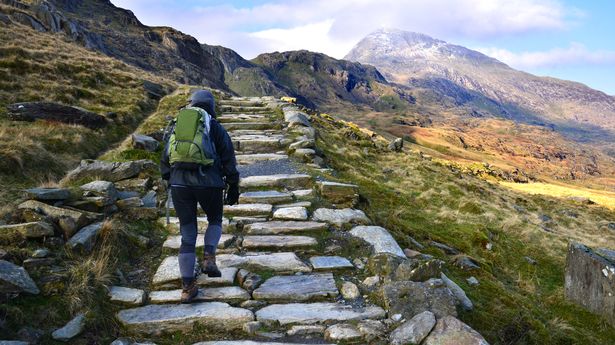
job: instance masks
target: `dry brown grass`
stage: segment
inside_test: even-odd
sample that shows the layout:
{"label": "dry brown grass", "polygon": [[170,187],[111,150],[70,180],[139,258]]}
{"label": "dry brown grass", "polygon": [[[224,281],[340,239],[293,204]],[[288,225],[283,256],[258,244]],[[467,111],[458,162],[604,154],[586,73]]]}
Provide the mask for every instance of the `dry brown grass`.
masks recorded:
{"label": "dry brown grass", "polygon": [[65,294],[71,313],[88,309],[88,307],[96,303],[97,296],[104,292],[113,282],[113,273],[117,264],[116,259],[113,254],[114,239],[116,238],[115,227],[112,222],[107,221],[103,225],[95,251],[89,256],[84,258],[71,256],[72,263],[69,267],[69,275],[70,277]]}

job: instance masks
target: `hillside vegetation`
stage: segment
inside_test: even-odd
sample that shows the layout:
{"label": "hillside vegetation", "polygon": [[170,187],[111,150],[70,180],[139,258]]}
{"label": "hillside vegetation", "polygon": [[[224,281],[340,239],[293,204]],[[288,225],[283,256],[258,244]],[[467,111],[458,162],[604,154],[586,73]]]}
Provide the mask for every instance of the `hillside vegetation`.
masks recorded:
{"label": "hillside vegetation", "polygon": [[[374,221],[390,230],[401,244],[418,250],[410,238],[426,244],[433,240],[453,247],[475,259],[481,266],[481,270],[469,271],[455,269],[451,274],[462,286],[476,306],[476,310],[462,314],[462,319],[476,329],[493,344],[607,344],[615,338],[615,330],[604,321],[579,307],[567,302],[564,297],[564,265],[567,242],[573,240],[593,246],[612,247],[615,243],[615,234],[607,227],[615,218],[615,212],[600,206],[589,206],[547,197],[516,192],[433,161],[414,152],[392,153],[385,149],[385,143],[374,141],[370,133],[345,124],[326,115],[317,117],[317,126],[320,130],[319,147],[324,150],[329,164],[339,172],[338,179],[358,183],[362,192],[362,207]],[[429,246],[423,251],[446,260],[447,256],[441,250]],[[465,283],[467,278],[473,275],[479,279],[480,285],[473,287]]]}
{"label": "hillside vegetation", "polygon": [[[157,104],[157,100],[148,91],[145,85],[158,85],[164,93],[174,88],[174,83],[66,41],[61,35],[41,33],[23,25],[13,24],[0,29],[0,39],[3,43],[0,49],[0,176],[4,187],[0,193],[0,201],[12,200],[22,187],[56,180],[83,158],[93,158],[114,143],[125,138]],[[9,121],[6,116],[6,106],[14,102],[48,101],[77,106],[105,116],[109,121],[105,129],[93,130],[80,126],[43,121],[29,122]]]}

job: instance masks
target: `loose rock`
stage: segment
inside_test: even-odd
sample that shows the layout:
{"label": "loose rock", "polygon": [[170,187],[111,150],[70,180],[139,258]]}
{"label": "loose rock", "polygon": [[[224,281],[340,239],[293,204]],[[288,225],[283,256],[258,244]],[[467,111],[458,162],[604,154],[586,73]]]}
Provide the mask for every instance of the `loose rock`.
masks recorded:
{"label": "loose rock", "polygon": [[40,293],[40,291],[25,269],[5,260],[0,260],[0,292],[5,293],[19,293],[24,292],[35,295]]}
{"label": "loose rock", "polygon": [[423,340],[431,331],[436,324],[436,318],[434,314],[429,311],[425,311],[416,315],[411,319],[405,322],[393,331],[390,336],[390,340],[389,344],[393,345],[420,344]]}
{"label": "loose rock", "polygon": [[480,334],[464,323],[452,316],[445,316],[438,320],[435,327],[429,335],[424,341],[423,345],[440,345],[445,344],[468,345],[489,345],[488,343]]}
{"label": "loose rock", "polygon": [[70,321],[63,327],[53,332],[52,335],[53,339],[66,342],[70,341],[71,339],[80,334],[83,330],[85,326],[85,314],[81,313],[74,318]]}

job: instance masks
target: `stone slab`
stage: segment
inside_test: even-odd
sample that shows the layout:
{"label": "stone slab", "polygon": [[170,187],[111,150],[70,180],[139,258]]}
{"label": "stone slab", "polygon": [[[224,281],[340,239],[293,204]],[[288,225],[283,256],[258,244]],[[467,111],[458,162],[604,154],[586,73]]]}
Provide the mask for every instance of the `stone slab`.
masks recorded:
{"label": "stone slab", "polygon": [[316,256],[310,258],[310,262],[314,270],[322,270],[339,269],[343,269],[354,268],[354,266],[347,258],[336,256]]}
{"label": "stone slab", "polygon": [[250,216],[248,217],[257,216],[267,216],[271,214],[273,207],[271,204],[264,204],[254,203],[252,204],[247,204],[225,205],[224,208],[224,214],[229,217],[238,216]]}
{"label": "stone slab", "polygon": [[99,222],[87,226],[79,230],[76,234],[71,237],[66,245],[74,251],[79,251],[83,253],[88,253],[92,251],[97,237],[102,229],[103,223]]}
{"label": "stone slab", "polygon": [[[163,248],[175,249],[179,249],[181,244],[181,235],[170,235],[167,239],[163,244]],[[222,249],[227,248],[230,243],[235,239],[235,235],[226,234],[222,234],[217,248]],[[204,246],[204,240],[205,234],[198,234],[196,242],[196,248],[200,248]]]}
{"label": "stone slab", "polygon": [[272,221],[270,222],[265,222],[249,224],[244,227],[244,231],[248,234],[258,234],[262,235],[273,234],[282,234],[300,232],[305,232],[322,231],[327,229],[327,223],[322,222],[304,221]]}
{"label": "stone slab", "polygon": [[304,248],[318,245],[317,239],[307,236],[287,236],[265,235],[256,235],[254,236],[244,236],[242,243],[242,247],[247,249],[268,248],[278,248],[287,249]]}
{"label": "stone slab", "polygon": [[9,293],[16,293],[25,292],[31,294],[39,294],[40,291],[25,269],[8,261],[0,260],[0,292]]}
{"label": "stone slab", "polygon": [[312,219],[316,221],[322,221],[327,222],[334,225],[338,227],[342,227],[346,224],[369,224],[370,221],[362,210],[346,208],[344,209],[334,209],[320,208],[313,212]]}
{"label": "stone slab", "polygon": [[[226,287],[215,287],[201,288],[194,300],[197,301],[217,301],[229,303],[238,303],[251,299],[250,294],[245,290],[237,286],[230,286]],[[181,288],[176,290],[152,291],[149,295],[149,302],[153,304],[175,303],[180,301],[181,295]]]}
{"label": "stone slab", "polygon": [[142,305],[145,300],[145,293],[143,290],[125,287],[117,286],[113,286],[109,288],[108,296],[109,296],[111,302],[115,302],[130,305]]}
{"label": "stone slab", "polygon": [[284,208],[279,208],[274,211],[273,216],[274,219],[283,220],[292,220],[303,221],[308,219],[308,210],[304,207],[286,207]]}
{"label": "stone slab", "polygon": [[253,292],[253,298],[259,300],[263,300],[279,302],[303,302],[336,297],[339,293],[332,273],[324,273],[320,274],[297,275],[283,276],[276,276],[269,279]]}
{"label": "stone slab", "polygon": [[390,233],[384,228],[377,226],[355,226],[350,232],[350,234],[367,242],[372,246],[374,254],[386,253],[394,255],[402,258],[406,257],[403,251]]}
{"label": "stone slab", "polygon": [[256,191],[254,192],[245,192],[240,195],[239,202],[243,204],[257,203],[272,204],[289,203],[293,201],[293,195],[290,193],[281,192],[277,191]]}
{"label": "stone slab", "polygon": [[288,159],[288,155],[281,154],[265,153],[258,153],[254,154],[236,155],[236,160],[238,164],[243,165],[247,165],[267,161],[274,161]]}
{"label": "stone slab", "polygon": [[299,324],[334,323],[349,321],[356,321],[368,319],[381,319],[385,317],[386,313],[382,308],[375,306],[370,306],[362,308],[353,308],[352,306],[335,303],[320,302],[318,303],[301,303],[275,304],[264,307],[256,312],[256,316],[257,320],[267,323],[279,323],[280,325]]}
{"label": "stone slab", "polygon": [[217,255],[217,262],[220,267],[234,267],[250,269],[258,269],[271,270],[277,272],[310,272],[311,268],[297,257],[296,253],[290,252],[282,252],[278,253],[261,253],[241,255],[229,254],[223,254]]}
{"label": "stone slab", "polygon": [[241,179],[240,183],[240,187],[246,188],[261,187],[276,187],[294,189],[306,188],[312,184],[312,178],[310,175],[302,174],[278,174],[276,175],[269,175],[249,176]]}
{"label": "stone slab", "polygon": [[190,332],[194,325],[198,324],[209,329],[220,331],[232,331],[241,330],[243,324],[254,320],[254,316],[252,312],[246,309],[232,307],[226,303],[218,302],[201,302],[203,303],[162,305],[150,305],[142,307],[124,310],[118,312],[117,317],[121,324],[129,330],[136,333],[149,334],[157,335],[163,332],[182,331]]}

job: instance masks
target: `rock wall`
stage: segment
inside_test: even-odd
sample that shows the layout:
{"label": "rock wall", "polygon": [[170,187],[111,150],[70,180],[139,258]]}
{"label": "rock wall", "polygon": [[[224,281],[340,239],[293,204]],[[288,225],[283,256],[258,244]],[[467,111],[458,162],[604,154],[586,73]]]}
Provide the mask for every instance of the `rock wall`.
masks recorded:
{"label": "rock wall", "polygon": [[615,326],[615,263],[613,259],[602,256],[588,247],[578,243],[571,243],[568,249],[568,253],[566,262],[565,283],[565,294],[568,299],[584,307],[592,312],[603,316],[611,325]]}

